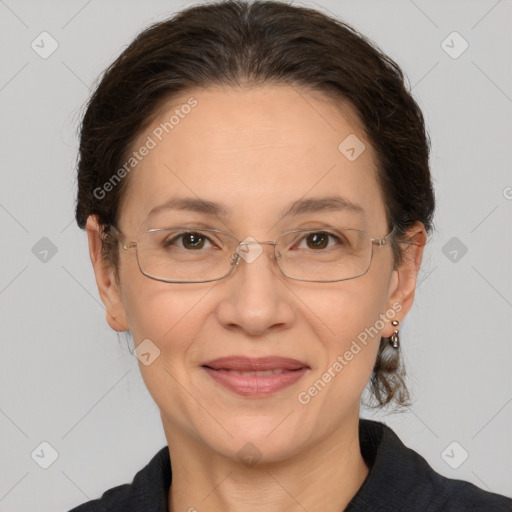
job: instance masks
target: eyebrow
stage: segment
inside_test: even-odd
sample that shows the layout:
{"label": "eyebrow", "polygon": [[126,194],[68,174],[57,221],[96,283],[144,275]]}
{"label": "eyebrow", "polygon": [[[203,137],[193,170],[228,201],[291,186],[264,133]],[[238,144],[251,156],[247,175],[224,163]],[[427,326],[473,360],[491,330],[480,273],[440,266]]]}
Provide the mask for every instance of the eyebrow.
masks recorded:
{"label": "eyebrow", "polygon": [[[348,210],[357,213],[364,213],[363,207],[358,204],[340,196],[330,196],[317,198],[301,199],[293,202],[286,208],[280,212],[279,218],[283,218],[301,215],[307,213],[311,213],[323,211],[337,211]],[[229,209],[218,203],[199,198],[173,198],[162,204],[155,207],[149,212],[148,217],[162,211],[171,209],[175,210],[190,211],[215,216],[224,217],[228,217],[231,213]]]}

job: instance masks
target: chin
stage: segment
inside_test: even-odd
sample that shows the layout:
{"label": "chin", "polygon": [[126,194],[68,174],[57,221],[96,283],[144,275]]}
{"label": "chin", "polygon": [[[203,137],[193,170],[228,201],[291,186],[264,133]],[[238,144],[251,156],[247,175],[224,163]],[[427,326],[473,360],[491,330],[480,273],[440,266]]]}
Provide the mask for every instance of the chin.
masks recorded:
{"label": "chin", "polygon": [[211,446],[214,450],[226,458],[237,459],[244,463],[248,460],[253,464],[273,463],[285,460],[296,454],[306,442],[305,433],[302,427],[294,425],[284,425],[289,419],[283,421],[283,416],[252,416],[233,418],[226,427],[233,437],[223,436],[221,441],[218,437],[216,446]]}

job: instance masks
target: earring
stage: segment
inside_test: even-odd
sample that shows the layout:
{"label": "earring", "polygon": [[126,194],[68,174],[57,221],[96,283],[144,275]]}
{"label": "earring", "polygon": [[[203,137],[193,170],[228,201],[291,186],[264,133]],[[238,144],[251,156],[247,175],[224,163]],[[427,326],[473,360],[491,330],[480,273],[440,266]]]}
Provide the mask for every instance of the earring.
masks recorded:
{"label": "earring", "polygon": [[[397,329],[396,328],[390,338],[390,342],[394,349],[398,349],[399,347],[400,342],[399,335],[399,330]],[[395,327],[399,326],[399,321],[395,320],[394,320],[390,323]]]}

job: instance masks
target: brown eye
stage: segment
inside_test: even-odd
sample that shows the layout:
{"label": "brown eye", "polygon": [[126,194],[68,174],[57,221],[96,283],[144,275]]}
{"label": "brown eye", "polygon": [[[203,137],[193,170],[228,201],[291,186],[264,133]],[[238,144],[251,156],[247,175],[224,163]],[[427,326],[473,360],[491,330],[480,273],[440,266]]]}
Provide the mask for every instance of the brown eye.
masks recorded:
{"label": "brown eye", "polygon": [[[327,232],[320,231],[318,232],[312,232],[307,235],[303,238],[301,242],[305,241],[307,249],[318,250],[329,248],[336,244],[336,242],[339,242],[339,238],[332,234]],[[330,239],[335,243],[330,243]],[[300,243],[299,244],[299,248],[301,248]]]}
{"label": "brown eye", "polygon": [[188,250],[199,250],[204,248],[206,242],[209,242],[209,238],[203,234],[198,232],[186,232],[166,240],[163,242],[163,246],[166,248],[176,247]]}
{"label": "brown eye", "polygon": [[306,237],[307,244],[309,248],[314,249],[321,249],[325,248],[328,244],[329,240],[329,234],[322,232],[312,233]]}
{"label": "brown eye", "polygon": [[199,233],[192,232],[181,235],[183,246],[188,249],[199,249],[203,248],[206,239],[207,238]]}

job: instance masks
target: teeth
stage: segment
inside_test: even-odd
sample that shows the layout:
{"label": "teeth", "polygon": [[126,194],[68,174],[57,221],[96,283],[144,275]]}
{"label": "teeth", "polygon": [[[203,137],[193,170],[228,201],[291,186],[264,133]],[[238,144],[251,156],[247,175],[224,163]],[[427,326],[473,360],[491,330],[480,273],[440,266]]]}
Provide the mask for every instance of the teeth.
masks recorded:
{"label": "teeth", "polygon": [[280,369],[272,369],[274,370],[258,371],[249,371],[229,370],[225,370],[223,371],[228,371],[235,375],[254,376],[254,375],[261,376],[265,376],[283,373],[286,370]]}

